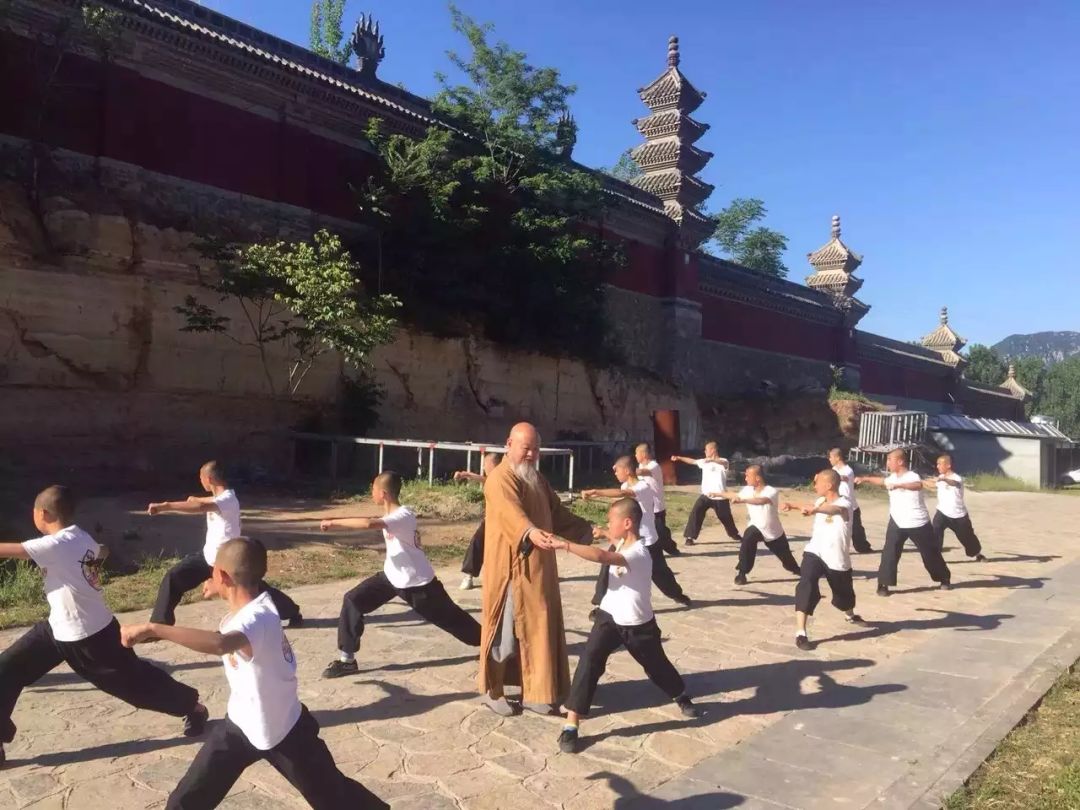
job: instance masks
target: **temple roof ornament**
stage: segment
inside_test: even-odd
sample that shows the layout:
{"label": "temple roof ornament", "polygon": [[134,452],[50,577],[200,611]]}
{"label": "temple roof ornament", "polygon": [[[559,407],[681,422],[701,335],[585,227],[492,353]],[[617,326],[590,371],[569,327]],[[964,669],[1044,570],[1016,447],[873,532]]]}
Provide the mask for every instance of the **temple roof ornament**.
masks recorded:
{"label": "temple roof ornament", "polygon": [[809,287],[827,292],[838,300],[851,299],[863,284],[863,280],[852,275],[862,262],[864,258],[850,249],[841,239],[841,227],[839,215],[833,215],[831,223],[831,238],[826,244],[817,250],[808,254],[808,260],[815,272],[805,278]]}
{"label": "temple roof ornament", "polygon": [[1018,382],[1016,378],[1016,371],[1014,363],[1010,363],[1008,366],[1007,376],[1004,382],[999,385],[1007,390],[1014,396],[1021,399],[1027,399],[1032,397],[1032,393]]}
{"label": "temple roof ornament", "polygon": [[372,15],[361,14],[352,35],[350,45],[357,58],[357,70],[363,77],[374,78],[379,64],[385,56],[384,38],[380,31],[379,24]]}
{"label": "temple roof ornament", "polygon": [[959,353],[967,341],[958,334],[949,324],[948,309],[944,305],[940,312],[940,323],[936,329],[924,337],[921,342],[924,347],[931,349],[942,355],[943,359],[951,365],[958,367],[966,363]]}
{"label": "temple roof ornament", "polygon": [[637,92],[650,111],[648,116],[632,121],[647,141],[633,150],[632,155],[642,170],[642,174],[632,182],[660,198],[668,215],[680,225],[681,242],[689,249],[695,249],[712,234],[715,225],[698,208],[711,193],[714,187],[695,176],[711,160],[712,154],[693,145],[709,127],[692,119],[689,114],[700,106],[707,95],[690,84],[679,68],[681,59],[677,37],[672,36],[668,41],[667,69],[652,82]]}

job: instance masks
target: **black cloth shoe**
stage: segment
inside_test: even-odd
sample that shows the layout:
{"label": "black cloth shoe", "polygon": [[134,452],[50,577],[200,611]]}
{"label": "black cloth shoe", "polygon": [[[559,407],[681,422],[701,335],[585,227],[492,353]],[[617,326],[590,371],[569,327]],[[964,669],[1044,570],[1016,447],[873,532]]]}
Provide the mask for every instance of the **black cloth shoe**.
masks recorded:
{"label": "black cloth shoe", "polygon": [[193,737],[202,736],[209,718],[209,711],[205,706],[199,705],[184,718],[183,734],[187,737]]}
{"label": "black cloth shoe", "polygon": [[287,626],[290,629],[297,629],[303,627],[304,621],[302,614],[298,614],[290,619],[289,620]]}
{"label": "black cloth shoe", "polygon": [[866,623],[864,619],[860,615],[856,614],[853,614],[849,616],[845,616],[846,622],[857,625],[865,625]]}
{"label": "black cloth shoe", "polygon": [[681,555],[681,551],[678,547],[673,545],[672,549],[667,552],[668,556],[677,556]]}
{"label": "black cloth shoe", "polygon": [[813,646],[806,635],[797,635],[795,643],[798,649],[806,651],[812,650]]}
{"label": "black cloth shoe", "polygon": [[974,561],[979,562],[985,562],[987,561],[987,557],[980,553],[974,557]]}
{"label": "black cloth shoe", "polygon": [[680,596],[675,598],[674,597],[674,601],[683,606],[687,608],[692,606],[692,599],[684,594]]}
{"label": "black cloth shoe", "polygon": [[595,621],[599,611],[599,608],[594,608],[589,612],[588,617],[590,621]]}
{"label": "black cloth shoe", "polygon": [[685,545],[690,546],[692,546],[696,544],[696,540],[691,538],[685,538]]}
{"label": "black cloth shoe", "polygon": [[322,678],[329,679],[344,677],[358,674],[358,666],[355,660],[346,662],[339,659],[330,663],[323,671]]}
{"label": "black cloth shoe", "polygon": [[890,594],[889,588],[886,586],[878,586],[878,587],[876,592],[878,596],[883,597],[888,597]]}
{"label": "black cloth shoe", "polygon": [[739,585],[746,585],[748,581],[745,575],[739,572],[734,579],[734,584]]}
{"label": "black cloth shoe", "polygon": [[947,581],[939,584],[939,590],[951,590],[953,586],[952,586],[951,582]]}
{"label": "black cloth shoe", "polygon": [[699,718],[702,714],[701,710],[693,704],[691,699],[688,695],[683,695],[676,699],[676,704],[684,717],[691,719]]}
{"label": "black cloth shoe", "polygon": [[558,739],[558,745],[561,752],[569,754],[577,753],[578,749],[578,730],[575,728],[564,728],[561,732]]}

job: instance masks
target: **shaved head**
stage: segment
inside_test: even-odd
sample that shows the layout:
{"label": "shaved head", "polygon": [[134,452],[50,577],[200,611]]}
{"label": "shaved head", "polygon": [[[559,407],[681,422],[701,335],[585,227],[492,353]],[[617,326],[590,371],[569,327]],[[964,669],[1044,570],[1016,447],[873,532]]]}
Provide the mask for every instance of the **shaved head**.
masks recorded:
{"label": "shaved head", "polygon": [[541,441],[538,431],[532,423],[522,422],[513,426],[507,441],[507,449],[506,456],[513,469],[515,474],[525,482],[527,486],[535,488],[539,485],[539,475],[537,471],[540,455],[540,445]]}
{"label": "shaved head", "polygon": [[745,479],[747,483],[752,486],[757,486],[765,483],[765,478],[762,465],[757,464],[747,466],[745,473]]}
{"label": "shaved head", "polygon": [[621,456],[616,459],[613,466],[632,471],[636,469],[635,461],[629,456]]}
{"label": "shaved head", "polygon": [[227,482],[223,467],[218,461],[212,460],[203,464],[200,470],[200,475],[206,477],[211,483],[219,485],[226,485]]}
{"label": "shaved head", "polygon": [[624,520],[629,519],[632,523],[632,530],[638,534],[643,514],[641,507],[636,499],[623,497],[616,500],[612,503],[609,509],[609,517],[613,517],[617,520]]}
{"label": "shaved head", "polygon": [[841,481],[839,474],[834,469],[821,470],[815,477],[814,484],[815,492],[820,495],[824,495],[830,492],[838,492]]}
{"label": "shaved head", "polygon": [[840,463],[846,461],[844,453],[842,449],[838,447],[834,447],[829,450],[829,457],[837,459]]}
{"label": "shaved head", "polygon": [[267,555],[265,547],[259,541],[246,537],[239,537],[228,540],[219,548],[215,561],[215,566],[226,572],[237,585],[249,590],[258,590],[267,570]]}
{"label": "shaved head", "polygon": [[402,480],[399,474],[393,471],[387,471],[378,475],[373,481],[373,488],[378,487],[391,496],[397,502],[402,488]]}
{"label": "shaved head", "polygon": [[34,503],[34,509],[44,511],[51,517],[53,521],[69,525],[73,520],[75,508],[75,500],[71,491],[68,487],[60,485],[52,485],[41,491],[36,497]]}

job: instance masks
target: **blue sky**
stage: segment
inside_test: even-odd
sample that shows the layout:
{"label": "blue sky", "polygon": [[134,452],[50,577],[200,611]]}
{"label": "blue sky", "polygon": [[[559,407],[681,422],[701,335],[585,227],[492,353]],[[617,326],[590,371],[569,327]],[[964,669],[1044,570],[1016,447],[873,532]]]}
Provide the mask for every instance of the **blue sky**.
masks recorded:
{"label": "blue sky", "polygon": [[[827,241],[831,214],[842,215],[844,241],[863,256],[861,298],[873,307],[859,326],[895,337],[915,338],[935,327],[940,306],[949,305],[952,325],[971,341],[992,343],[1014,332],[1080,329],[1080,64],[1075,55],[1080,37],[1080,3],[1069,0],[836,0],[812,3],[807,0],[684,0],[678,3],[613,0],[518,2],[510,0],[458,0],[465,13],[496,25],[496,36],[527,52],[533,64],[556,66],[578,89],[571,108],[581,127],[575,157],[592,166],[611,165],[623,149],[641,140],[629,121],[645,112],[635,92],[664,69],[668,35],[680,36],[683,72],[709,96],[694,117],[713,126],[699,144],[716,155],[702,175],[717,188],[708,204],[720,208],[734,197],[758,196],[768,204],[770,225],[789,236],[789,278],[800,282],[809,270],[804,255]],[[446,50],[463,47],[450,30],[447,6],[442,0],[350,0],[345,17],[350,25],[361,12],[374,12],[385,34],[387,54],[378,75],[424,96],[435,91],[434,71],[447,69]],[[204,0],[204,4],[287,39],[307,44],[310,5],[304,0]]]}

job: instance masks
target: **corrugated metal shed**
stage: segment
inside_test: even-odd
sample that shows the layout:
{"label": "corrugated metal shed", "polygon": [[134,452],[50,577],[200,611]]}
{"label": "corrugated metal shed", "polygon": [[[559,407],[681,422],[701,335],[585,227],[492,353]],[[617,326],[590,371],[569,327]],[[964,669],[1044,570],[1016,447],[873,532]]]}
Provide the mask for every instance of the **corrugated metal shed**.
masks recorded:
{"label": "corrugated metal shed", "polygon": [[1048,424],[987,418],[975,418],[961,415],[935,414],[929,416],[928,428],[932,430],[945,431],[960,431],[984,433],[999,436],[1040,439],[1068,443],[1072,443],[1068,436],[1052,425]]}

